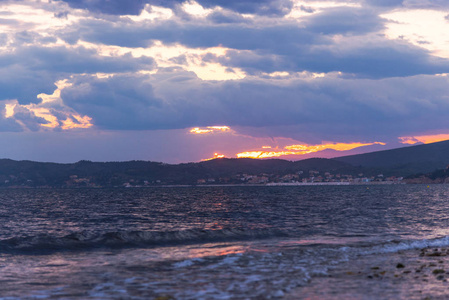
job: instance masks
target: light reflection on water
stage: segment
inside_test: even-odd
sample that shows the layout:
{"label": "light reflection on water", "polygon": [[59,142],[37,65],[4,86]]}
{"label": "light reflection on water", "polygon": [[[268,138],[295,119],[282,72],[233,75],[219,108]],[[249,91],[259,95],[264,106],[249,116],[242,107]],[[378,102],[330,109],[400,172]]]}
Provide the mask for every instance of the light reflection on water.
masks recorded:
{"label": "light reflection on water", "polygon": [[444,185],[431,187],[417,186],[373,186],[368,189],[362,186],[314,187],[248,187],[172,189],[110,190],[5,190],[0,195],[1,210],[0,237],[0,296],[22,297],[29,296],[71,298],[125,298],[146,299],[166,294],[183,299],[233,298],[237,295],[252,298],[280,295],[298,286],[304,285],[314,276],[326,273],[329,266],[355,259],[363,253],[380,254],[384,252],[415,247],[416,241],[429,241],[432,245],[449,243],[444,237],[449,236],[449,187]]}

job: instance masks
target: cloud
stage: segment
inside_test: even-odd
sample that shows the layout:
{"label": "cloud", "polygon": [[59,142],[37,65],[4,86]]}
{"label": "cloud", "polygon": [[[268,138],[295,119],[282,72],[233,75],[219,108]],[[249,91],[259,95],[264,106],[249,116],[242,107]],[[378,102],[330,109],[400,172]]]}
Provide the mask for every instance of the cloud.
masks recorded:
{"label": "cloud", "polygon": [[207,16],[207,20],[208,20],[215,24],[219,24],[246,23],[250,23],[251,21],[246,18],[245,18],[240,14],[230,11],[216,11]]}
{"label": "cloud", "polygon": [[243,0],[239,1],[217,0],[198,0],[198,3],[204,7],[209,8],[213,7],[218,6],[235,11],[240,13],[264,15],[272,15],[276,16],[288,14],[291,10],[293,6],[292,0]]}
{"label": "cloud", "polygon": [[89,76],[80,76],[74,81],[73,86],[65,88],[62,92],[62,98],[66,104],[74,109],[78,112],[92,117],[95,124],[100,128],[108,129],[131,130],[138,130],[177,127],[175,125],[178,121],[175,116],[181,112],[172,109],[161,100],[154,95],[152,86],[147,80],[147,76],[141,75],[120,75],[109,78],[100,78]]}
{"label": "cloud", "polygon": [[215,133],[232,132],[231,128],[230,128],[227,126],[208,126],[204,128],[202,128],[196,127],[191,129],[189,132],[192,134],[211,134]]}
{"label": "cloud", "polygon": [[432,9],[444,9],[449,7],[449,3],[447,1],[443,0],[404,0],[403,2],[403,6],[410,8]]}
{"label": "cloud", "polygon": [[[362,141],[367,136],[372,136],[374,140],[382,141],[386,138],[408,135],[409,132],[430,130],[447,126],[447,116],[449,109],[446,96],[449,92],[448,77],[422,76],[376,80],[363,79],[323,78],[314,80],[295,78],[277,81],[249,78],[238,81],[216,82],[206,82],[199,79],[193,74],[177,70],[172,70],[153,75],[125,76],[123,75],[100,79],[87,76],[77,78],[72,86],[63,90],[62,97],[66,104],[82,114],[92,117],[94,123],[102,129],[133,130],[177,129],[221,125],[260,128],[272,128],[271,135],[289,137],[307,142],[316,143],[313,137],[333,141],[338,137],[343,137],[347,140]],[[291,133],[284,128],[292,128]]]}
{"label": "cloud", "polygon": [[307,29],[309,31],[321,34],[329,35],[338,34],[365,34],[371,32],[377,32],[384,29],[383,20],[377,15],[375,11],[363,8],[343,7],[325,9],[323,12],[312,15],[307,18],[303,24]]}
{"label": "cloud", "polygon": [[[223,16],[211,14],[207,20],[202,22],[171,20],[156,22],[142,26],[136,23],[124,23],[120,26],[104,20],[92,20],[80,22],[80,31],[65,35],[67,41],[79,40],[123,47],[150,47],[157,40],[166,45],[182,45],[189,48],[201,48],[224,47],[230,49],[227,54],[214,60],[225,66],[241,68],[250,74],[264,72],[269,73],[279,71],[298,72],[305,71],[321,73],[340,72],[371,78],[379,78],[444,73],[449,72],[449,60],[434,57],[429,51],[401,40],[391,40],[379,34],[384,28],[385,19],[382,19],[371,10],[349,7],[326,10],[308,17],[301,23],[283,22],[262,24],[255,22],[239,24],[237,20],[222,20],[218,23],[213,20]],[[210,56],[209,61],[214,61]]]}
{"label": "cloud", "polygon": [[402,6],[405,1],[403,0],[364,0],[364,3],[374,6],[391,8],[394,7]]}
{"label": "cloud", "polygon": [[356,76],[370,78],[404,77],[422,74],[434,74],[447,73],[449,69],[449,60],[431,56],[428,51],[421,48],[397,41],[390,41],[383,38],[374,37],[362,41],[348,37],[346,44],[305,46],[299,44],[295,47],[284,49],[284,53],[276,51],[272,54],[268,54],[262,50],[258,50],[251,52],[229,51],[227,56],[216,58],[220,63],[234,67],[238,66],[250,74],[256,74],[261,71],[269,73],[279,71],[297,72],[306,71],[318,73],[340,72]]}
{"label": "cloud", "polygon": [[[339,142],[362,142],[394,140],[398,137],[419,137],[433,130],[447,128],[449,84],[447,76],[434,74],[449,73],[449,60],[436,57],[421,44],[412,45],[410,40],[389,38],[385,26],[393,22],[378,16],[397,7],[442,7],[443,1],[377,0],[350,1],[350,6],[339,5],[338,1],[302,1],[294,6],[300,17],[296,18],[290,12],[293,6],[292,1],[282,0],[243,1],[198,0],[204,14],[188,14],[193,2],[152,0],[112,1],[102,0],[65,0],[50,2],[8,1],[9,11],[1,13],[0,24],[6,28],[0,36],[0,101],[18,104],[12,116],[4,111],[0,118],[0,131],[61,131],[73,128],[86,129],[91,133],[99,130],[137,132],[167,130],[183,131],[191,139],[220,139],[216,125],[229,126],[233,133],[258,137],[285,137],[320,146],[322,141]],[[39,94],[44,93],[51,97],[56,83],[65,78],[73,85],[61,88],[61,99],[46,102]],[[188,134],[186,128],[198,128],[198,132],[213,130],[208,134]],[[203,76],[226,71],[233,76]]]}
{"label": "cloud", "polygon": [[29,46],[23,46],[12,52],[0,54],[0,90],[2,91],[0,99],[18,99],[21,104],[36,103],[40,101],[37,97],[38,94],[43,93],[51,94],[55,87],[54,82],[69,77],[73,74],[87,73],[91,74],[102,73],[129,72],[135,72],[143,69],[150,70],[154,68],[154,63],[153,59],[148,57],[134,58],[129,55],[110,57],[101,56],[95,51],[80,47],[70,49],[63,46],[51,47]]}
{"label": "cloud", "polygon": [[68,18],[69,11],[63,11],[55,13],[54,12],[54,16],[57,18],[61,18],[66,19]]}
{"label": "cloud", "polygon": [[[95,13],[101,13],[113,15],[139,15],[144,8],[146,4],[150,4],[172,8],[189,1],[181,0],[133,0],[121,1],[99,0],[61,0],[67,3],[73,8],[86,9]],[[197,2],[201,5],[206,8],[220,7],[238,12],[239,13],[277,16],[288,14],[293,6],[292,0],[242,0],[238,1],[216,0],[198,0]]]}
{"label": "cloud", "polygon": [[107,0],[61,0],[67,3],[73,8],[86,9],[92,12],[98,13],[102,13],[114,15],[139,15],[144,7],[148,1],[140,0],[113,1]]}
{"label": "cloud", "polygon": [[0,132],[19,132],[23,130],[19,123],[18,123],[7,115],[11,112],[8,112],[7,108],[6,108],[10,101],[0,101]]}

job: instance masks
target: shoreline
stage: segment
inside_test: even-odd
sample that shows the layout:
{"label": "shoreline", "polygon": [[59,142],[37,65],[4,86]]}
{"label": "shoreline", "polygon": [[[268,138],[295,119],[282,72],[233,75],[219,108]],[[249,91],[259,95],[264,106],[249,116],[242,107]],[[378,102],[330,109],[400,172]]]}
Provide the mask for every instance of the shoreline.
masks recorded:
{"label": "shoreline", "polygon": [[406,250],[393,253],[384,253],[367,255],[335,266],[329,269],[328,275],[313,276],[308,285],[296,289],[288,293],[284,298],[289,300],[298,299],[427,299],[449,299],[449,247],[430,248]]}
{"label": "shoreline", "polygon": [[175,185],[160,185],[138,186],[89,186],[85,187],[67,186],[56,187],[48,186],[39,186],[35,187],[31,186],[18,186],[0,187],[0,190],[17,189],[120,189],[161,188],[196,188],[219,187],[277,187],[281,186],[283,187],[288,186],[292,187],[299,186],[368,186],[391,185],[440,185],[445,183],[418,183],[396,182],[389,182],[385,181],[383,182],[363,182],[359,183],[343,182],[328,182],[306,183],[279,183],[257,184],[216,184],[194,185],[183,184]]}

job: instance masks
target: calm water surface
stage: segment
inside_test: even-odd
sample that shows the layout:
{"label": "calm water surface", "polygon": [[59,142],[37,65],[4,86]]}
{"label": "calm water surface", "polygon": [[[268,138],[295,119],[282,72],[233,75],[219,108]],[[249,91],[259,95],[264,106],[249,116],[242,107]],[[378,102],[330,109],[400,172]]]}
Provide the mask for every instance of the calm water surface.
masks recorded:
{"label": "calm water surface", "polygon": [[310,186],[288,187],[223,187],[85,190],[0,190],[0,298],[5,299],[87,299],[152,299],[162,296],[170,296],[176,299],[258,299],[281,298],[291,290],[304,285],[314,276],[324,275],[331,266],[369,254],[378,254],[428,246],[449,245],[449,185],[396,185],[392,186]]}

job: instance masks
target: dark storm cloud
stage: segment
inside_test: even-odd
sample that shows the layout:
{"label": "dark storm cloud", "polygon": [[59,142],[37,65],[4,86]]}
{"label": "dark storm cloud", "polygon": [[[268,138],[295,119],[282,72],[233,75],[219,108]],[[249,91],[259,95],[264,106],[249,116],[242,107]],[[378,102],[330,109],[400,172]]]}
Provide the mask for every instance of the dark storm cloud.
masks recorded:
{"label": "dark storm cloud", "polygon": [[[412,131],[422,131],[448,126],[447,117],[449,105],[446,100],[449,89],[448,79],[444,77],[421,76],[378,80],[326,78],[316,79],[312,82],[302,79],[293,79],[287,83],[277,84],[270,80],[261,80],[247,79],[239,81],[219,82],[214,83],[201,81],[192,74],[179,71],[173,71],[149,77],[145,76],[118,76],[108,79],[98,79],[87,77],[79,77],[72,87],[64,89],[62,96],[66,104],[83,114],[91,116],[95,124],[103,129],[125,129],[129,130],[186,128],[196,126],[208,126],[212,124],[225,124],[229,126],[264,127],[279,127],[292,126],[300,130],[303,135],[329,136],[333,135],[359,137],[361,141],[366,136],[377,136],[380,132],[389,136],[400,136]],[[282,132],[278,132],[278,136],[285,136]]]}

